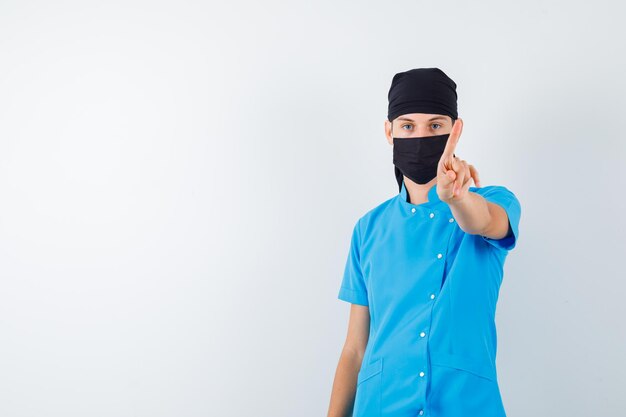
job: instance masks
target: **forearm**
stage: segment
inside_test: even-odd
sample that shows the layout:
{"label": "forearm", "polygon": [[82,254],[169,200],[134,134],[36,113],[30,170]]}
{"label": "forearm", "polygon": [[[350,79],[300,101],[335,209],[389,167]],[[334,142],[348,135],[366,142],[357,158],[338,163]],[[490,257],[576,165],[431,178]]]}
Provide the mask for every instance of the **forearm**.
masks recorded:
{"label": "forearm", "polygon": [[363,356],[356,351],[344,347],[342,351],[336,371],[332,389],[329,408],[327,417],[351,417],[353,409],[356,391],[357,376],[361,366]]}
{"label": "forearm", "polygon": [[477,193],[469,191],[465,198],[458,200],[453,200],[448,203],[455,220],[461,229],[468,234],[479,234],[487,228],[491,220],[491,216],[486,199]]}

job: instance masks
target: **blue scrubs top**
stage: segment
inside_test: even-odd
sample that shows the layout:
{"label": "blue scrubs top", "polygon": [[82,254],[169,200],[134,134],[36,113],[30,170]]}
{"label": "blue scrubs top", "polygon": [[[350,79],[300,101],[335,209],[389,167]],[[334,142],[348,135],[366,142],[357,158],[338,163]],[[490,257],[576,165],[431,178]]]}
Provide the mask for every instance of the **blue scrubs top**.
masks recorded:
{"label": "blue scrubs top", "polygon": [[513,193],[504,186],[469,187],[469,190],[504,208],[509,218],[509,234],[501,240],[465,233],[456,223],[448,204],[438,198],[435,185],[428,191],[428,202],[416,205],[409,202],[406,188],[403,182],[399,194],[367,212],[356,222],[352,234],[350,248],[338,296],[341,300],[369,307],[370,321],[369,338],[357,380],[353,417],[377,417],[382,416],[405,417],[423,416],[442,417],[506,417],[496,375],[496,338],[495,311],[506,255],[516,244],[521,210],[519,201]]}

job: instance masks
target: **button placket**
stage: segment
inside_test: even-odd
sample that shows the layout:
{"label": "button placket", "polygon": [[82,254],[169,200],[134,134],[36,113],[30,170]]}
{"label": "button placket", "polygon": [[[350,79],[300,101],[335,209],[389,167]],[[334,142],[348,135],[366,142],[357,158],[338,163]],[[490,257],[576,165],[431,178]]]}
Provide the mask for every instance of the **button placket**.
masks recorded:
{"label": "button placket", "polygon": [[[424,409],[420,409],[417,413],[421,416],[425,414],[425,410]],[[419,374],[420,378],[424,378],[426,373],[422,370]],[[430,295],[430,299],[433,300],[437,297],[435,293],[431,293]],[[443,255],[442,253],[438,253],[437,255],[437,259],[443,259]],[[453,223],[454,222],[454,218],[450,217],[448,221],[449,223]],[[420,336],[421,337],[425,337],[426,333],[421,331]],[[430,217],[432,218],[434,217],[434,213],[431,213]],[[431,308],[431,318],[432,316],[432,306]]]}
{"label": "button placket", "polygon": [[[444,212],[439,212],[430,208],[424,207],[410,207],[406,210],[410,212],[412,216],[418,216],[425,221],[432,220],[431,227],[438,227],[442,226],[439,221],[450,224],[454,222],[454,218],[448,216],[451,214]],[[418,379],[422,381],[419,385],[420,392],[427,389],[430,377],[426,374],[428,370],[428,363],[422,363],[422,370],[417,369],[419,378]],[[425,326],[418,332],[418,339],[424,342],[420,344],[421,349],[425,349],[426,355],[429,348],[427,343],[429,336],[429,328]],[[418,415],[423,416],[427,414],[425,409],[427,405],[422,398],[422,404],[417,405],[423,407],[418,410]],[[427,293],[431,301],[436,300],[438,287],[431,293]],[[444,252],[435,252],[436,260],[444,260]],[[434,303],[430,305],[430,318],[426,321],[432,321],[432,313]],[[436,270],[441,268],[446,264],[442,263],[433,266]],[[440,243],[445,243],[443,238]],[[439,250],[445,249],[442,246]],[[429,323],[423,323],[427,325]]]}

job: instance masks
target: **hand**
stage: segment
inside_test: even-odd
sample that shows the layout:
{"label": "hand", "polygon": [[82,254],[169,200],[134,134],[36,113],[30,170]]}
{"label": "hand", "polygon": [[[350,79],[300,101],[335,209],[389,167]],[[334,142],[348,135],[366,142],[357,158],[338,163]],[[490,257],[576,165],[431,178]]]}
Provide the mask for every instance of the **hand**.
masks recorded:
{"label": "hand", "polygon": [[480,187],[480,182],[477,171],[473,165],[469,165],[465,160],[460,159],[453,154],[462,131],[463,124],[462,119],[458,118],[454,124],[443,153],[438,164],[436,188],[440,200],[449,203],[461,200],[467,196],[472,178],[477,186]]}

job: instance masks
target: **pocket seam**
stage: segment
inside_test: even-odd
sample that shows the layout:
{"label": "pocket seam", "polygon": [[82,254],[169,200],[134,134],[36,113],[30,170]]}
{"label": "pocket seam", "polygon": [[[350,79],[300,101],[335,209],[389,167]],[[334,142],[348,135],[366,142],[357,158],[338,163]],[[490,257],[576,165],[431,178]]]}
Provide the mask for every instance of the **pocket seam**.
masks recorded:
{"label": "pocket seam", "polygon": [[377,375],[382,372],[382,358],[380,358],[375,361],[364,367],[362,366],[358,373],[357,380],[357,385],[359,385],[363,382]]}
{"label": "pocket seam", "polygon": [[483,371],[478,369],[479,365],[474,366],[467,363],[475,362],[468,358],[462,356],[442,353],[437,353],[431,360],[431,364],[458,369],[495,382],[497,381],[497,376],[495,370],[491,369]]}

